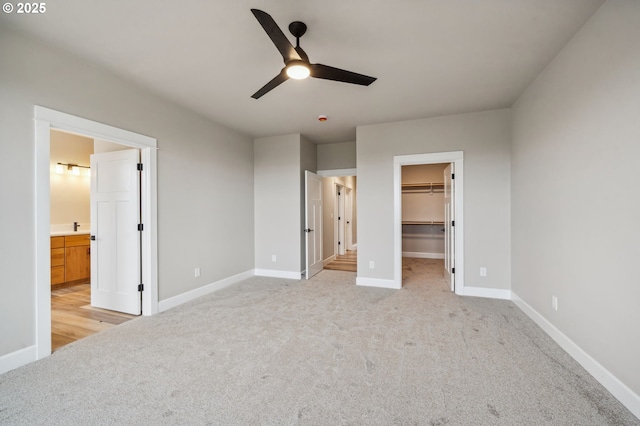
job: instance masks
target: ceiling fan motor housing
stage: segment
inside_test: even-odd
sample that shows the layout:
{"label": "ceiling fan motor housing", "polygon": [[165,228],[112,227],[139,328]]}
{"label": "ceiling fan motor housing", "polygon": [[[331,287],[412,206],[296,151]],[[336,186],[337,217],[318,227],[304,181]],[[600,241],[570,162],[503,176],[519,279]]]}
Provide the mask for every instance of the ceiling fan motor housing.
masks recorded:
{"label": "ceiling fan motor housing", "polygon": [[289,24],[289,30],[293,36],[297,39],[298,39],[303,36],[306,32],[307,28],[306,24],[300,21],[295,21]]}

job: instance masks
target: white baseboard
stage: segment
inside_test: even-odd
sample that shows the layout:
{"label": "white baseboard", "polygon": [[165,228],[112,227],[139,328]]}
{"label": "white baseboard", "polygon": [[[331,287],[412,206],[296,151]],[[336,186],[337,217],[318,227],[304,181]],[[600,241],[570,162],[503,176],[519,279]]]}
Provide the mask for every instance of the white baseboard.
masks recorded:
{"label": "white baseboard", "polygon": [[617,399],[638,418],[640,418],[640,396],[634,392],[563,333],[544,317],[514,293],[512,291],[512,301],[528,316],[537,324],[557,343],[601,384]]}
{"label": "white baseboard", "polygon": [[28,364],[37,360],[37,347],[34,345],[4,355],[0,357],[0,374],[2,374],[9,371],[22,366]]}
{"label": "white baseboard", "polygon": [[159,302],[159,312],[163,312],[165,311],[202,296],[216,291],[243,280],[254,276],[254,270],[250,270],[218,281],[181,294]]}
{"label": "white baseboard", "polygon": [[336,257],[335,254],[323,260],[323,266],[325,266],[335,260]]}
{"label": "white baseboard", "polygon": [[467,296],[489,298],[498,299],[511,300],[512,294],[510,290],[489,288],[473,287],[465,286],[461,295]]}
{"label": "white baseboard", "polygon": [[439,259],[444,259],[444,253],[439,253],[417,252],[402,252],[402,257],[418,258]]}
{"label": "white baseboard", "polygon": [[282,271],[278,270],[262,269],[255,269],[255,275],[260,276],[280,278],[291,279],[301,280],[302,276],[300,272]]}
{"label": "white baseboard", "polygon": [[398,285],[394,280],[381,279],[361,277],[356,277],[356,285],[361,286],[378,287],[383,288],[396,289],[400,289],[402,285]]}

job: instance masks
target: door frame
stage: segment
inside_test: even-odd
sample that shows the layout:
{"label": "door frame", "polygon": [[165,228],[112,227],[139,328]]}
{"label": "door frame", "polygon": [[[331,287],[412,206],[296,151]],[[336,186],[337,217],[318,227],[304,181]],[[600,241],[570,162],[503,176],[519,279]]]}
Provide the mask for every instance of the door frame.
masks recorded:
{"label": "door frame", "polygon": [[455,189],[454,197],[455,205],[454,215],[455,225],[455,261],[456,265],[455,294],[464,295],[464,252],[463,189],[463,166],[464,158],[463,151],[455,151],[451,152],[430,153],[394,156],[394,281],[397,288],[402,288],[402,207],[401,168],[405,165],[455,163],[455,177],[454,181]]}
{"label": "door frame", "polygon": [[158,313],[158,288],[157,271],[158,261],[157,238],[157,139],[36,105],[34,109],[35,131],[35,223],[36,325],[36,360],[51,355],[51,295],[50,272],[50,130],[56,130],[104,140],[139,149],[144,167],[141,177],[142,222],[145,228],[142,234],[142,277],[145,288],[142,294],[142,315],[149,316]]}

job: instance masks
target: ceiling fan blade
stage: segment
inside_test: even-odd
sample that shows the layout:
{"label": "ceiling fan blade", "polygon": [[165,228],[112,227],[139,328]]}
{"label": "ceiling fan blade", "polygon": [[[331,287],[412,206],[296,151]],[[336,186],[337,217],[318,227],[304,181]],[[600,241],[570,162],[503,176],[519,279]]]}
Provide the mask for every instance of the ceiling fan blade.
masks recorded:
{"label": "ceiling fan blade", "polygon": [[301,47],[297,46],[298,47],[295,47],[296,52],[297,52],[302,60],[308,63],[309,63],[309,59],[307,54],[306,53]]}
{"label": "ceiling fan blade", "polygon": [[374,82],[377,78],[364,75],[320,64],[310,64],[310,74],[312,77],[337,81],[367,86]]}
{"label": "ceiling fan blade", "polygon": [[286,69],[284,67],[281,72],[264,86],[254,94],[251,97],[255,99],[259,99],[262,96],[281,84],[289,78],[286,73]]}
{"label": "ceiling fan blade", "polygon": [[301,60],[300,56],[291,43],[269,14],[261,10],[255,9],[251,9],[251,11],[254,15],[265,31],[281,54],[285,62],[286,63],[292,60]]}

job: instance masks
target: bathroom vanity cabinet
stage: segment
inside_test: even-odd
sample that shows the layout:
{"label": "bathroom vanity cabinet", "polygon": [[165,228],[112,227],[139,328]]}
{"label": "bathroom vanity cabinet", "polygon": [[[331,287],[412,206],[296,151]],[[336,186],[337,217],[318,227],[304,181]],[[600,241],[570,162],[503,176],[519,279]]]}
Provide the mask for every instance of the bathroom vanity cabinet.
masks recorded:
{"label": "bathroom vanity cabinet", "polygon": [[51,285],[66,283],[79,282],[90,279],[90,243],[89,234],[73,234],[75,235],[55,236],[51,237]]}

